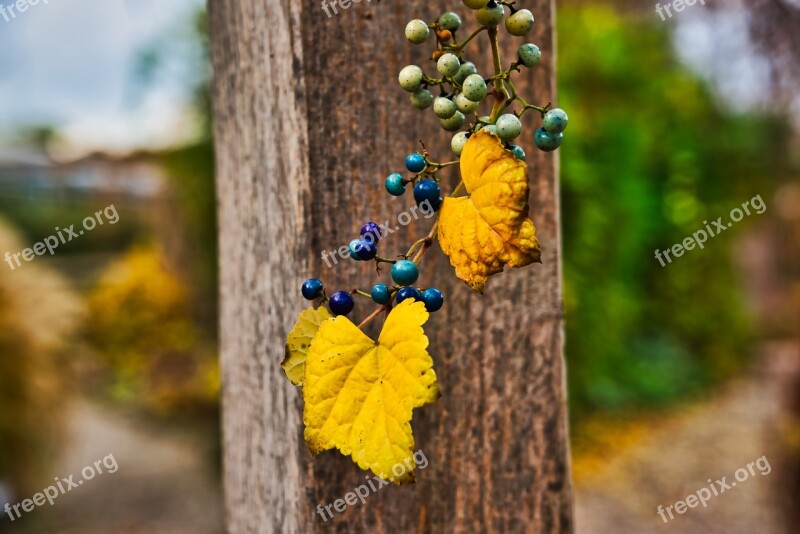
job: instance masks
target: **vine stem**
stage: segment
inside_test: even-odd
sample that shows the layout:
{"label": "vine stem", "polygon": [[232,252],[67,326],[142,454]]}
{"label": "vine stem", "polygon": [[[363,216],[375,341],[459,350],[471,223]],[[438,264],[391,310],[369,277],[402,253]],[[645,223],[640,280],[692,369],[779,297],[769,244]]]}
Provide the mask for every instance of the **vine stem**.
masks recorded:
{"label": "vine stem", "polygon": [[368,324],[373,320],[380,315],[380,313],[384,311],[388,311],[389,307],[385,305],[378,308],[369,316],[362,321],[358,326],[358,328],[362,328]]}
{"label": "vine stem", "polygon": [[492,53],[494,69],[494,88],[497,95],[490,116],[490,123],[493,124],[499,115],[506,107],[505,103],[509,96],[507,89],[504,84],[502,78],[503,71],[498,40],[498,32],[496,27],[488,28],[488,34],[490,41]]}

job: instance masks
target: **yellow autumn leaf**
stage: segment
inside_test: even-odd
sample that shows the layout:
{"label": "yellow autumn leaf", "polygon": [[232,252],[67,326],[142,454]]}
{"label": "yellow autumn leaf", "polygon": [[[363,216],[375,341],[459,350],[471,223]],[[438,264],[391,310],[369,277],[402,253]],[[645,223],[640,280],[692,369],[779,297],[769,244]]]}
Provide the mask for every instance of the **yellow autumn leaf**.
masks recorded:
{"label": "yellow autumn leaf", "polygon": [[313,339],[323,322],[331,318],[331,314],[323,306],[316,309],[309,308],[301,312],[295,325],[288,335],[285,350],[285,357],[281,365],[288,379],[296,386],[302,386],[305,381],[305,365],[307,353]]}
{"label": "yellow autumn leaf", "polygon": [[394,308],[387,318],[376,343],[343,315],[324,322],[313,340],[306,359],[306,383],[303,389],[305,438],[313,454],[334,448],[351,457],[360,468],[370,470],[381,478],[400,484],[414,482],[413,457],[414,440],[410,423],[413,409],[436,400],[439,393],[431,356],[427,353],[428,340],[421,327],[429,316],[423,303],[407,299]]}
{"label": "yellow autumn leaf", "polygon": [[448,256],[457,276],[479,293],[483,293],[488,277],[502,271],[505,265],[518,268],[540,260],[540,250],[532,220],[527,216],[529,189],[525,171],[527,165],[503,147],[498,137],[486,131],[480,131],[469,138],[461,154],[460,169],[467,196],[445,198],[440,213],[438,228],[438,239],[443,252]]}

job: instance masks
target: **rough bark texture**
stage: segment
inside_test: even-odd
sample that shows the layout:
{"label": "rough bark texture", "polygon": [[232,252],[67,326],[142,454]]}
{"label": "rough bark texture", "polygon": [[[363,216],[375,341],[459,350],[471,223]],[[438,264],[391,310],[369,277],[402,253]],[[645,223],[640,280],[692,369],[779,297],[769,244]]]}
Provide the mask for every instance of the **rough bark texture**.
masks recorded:
{"label": "rough bark texture", "polygon": [[[426,327],[443,396],[437,403],[414,411],[416,446],[429,461],[412,487],[386,487],[327,522],[314,512],[318,504],[328,505],[365,481],[365,474],[335,451],[312,458],[302,439],[301,399],[279,370],[285,336],[302,306],[298,285],[312,274],[334,289],[368,288],[377,281],[373,266],[344,259],[329,268],[320,254],[347,244],[365,220],[398,222],[397,216],[410,206],[410,196],[395,198],[386,195],[381,184],[388,172],[403,171],[403,158],[423,141],[435,160],[450,160],[449,138],[431,111],[417,112],[396,83],[397,72],[408,63],[420,64],[432,75],[436,67],[427,60],[433,45],[412,46],[402,37],[406,22],[414,17],[433,21],[444,9],[459,12],[470,29],[473,16],[458,0],[423,2],[362,1],[328,18],[318,3],[283,0],[209,0],[214,70],[220,235],[220,277],[226,508],[230,532],[572,532],[564,378],[557,171],[557,156],[536,151],[531,139],[540,119],[526,114],[521,142],[528,154],[532,214],[543,249],[543,263],[503,273],[490,279],[485,296],[475,295],[457,278],[436,245],[424,258],[419,286],[437,285],[448,300]],[[538,42],[544,53],[542,64],[518,76],[517,89],[532,103],[555,101],[554,74],[553,3],[539,0],[524,3],[536,16],[535,30],[525,40],[500,32],[506,66],[521,42]],[[393,257],[426,232],[432,222],[421,218],[383,240],[381,254]],[[490,72],[489,43],[483,34],[469,55],[483,74]],[[361,319],[374,309],[360,299],[354,316]],[[444,183],[456,184],[456,170],[452,168]]]}

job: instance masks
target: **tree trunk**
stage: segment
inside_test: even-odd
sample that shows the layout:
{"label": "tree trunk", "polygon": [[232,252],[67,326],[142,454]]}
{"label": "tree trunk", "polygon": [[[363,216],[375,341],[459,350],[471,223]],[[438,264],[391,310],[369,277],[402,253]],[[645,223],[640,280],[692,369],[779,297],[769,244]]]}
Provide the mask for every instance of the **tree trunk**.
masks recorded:
{"label": "tree trunk", "polygon": [[[412,486],[384,488],[327,521],[315,512],[365,482],[365,473],[336,451],[312,457],[302,438],[302,399],[280,370],[285,336],[304,306],[298,287],[305,278],[318,275],[332,289],[370,288],[377,280],[372,263],[343,260],[328,268],[320,254],[347,244],[366,220],[395,222],[414,200],[387,196],[381,184],[388,173],[402,170],[405,155],[418,149],[421,138],[436,161],[450,161],[449,139],[431,111],[417,112],[397,84],[397,72],[408,63],[417,63],[432,75],[432,39],[424,46],[413,46],[403,38],[406,22],[414,17],[432,21],[446,9],[459,12],[469,31],[475,17],[457,0],[422,2],[361,1],[329,18],[317,2],[282,0],[209,0],[214,84],[220,237],[221,358],[223,382],[224,480],[229,532],[572,532],[563,352],[557,157],[537,151],[531,139],[540,119],[526,114],[521,144],[528,153],[532,215],[543,250],[542,263],[507,271],[490,279],[483,297],[458,280],[437,245],[422,259],[420,286],[438,286],[446,296],[446,306],[425,325],[443,397],[437,403],[415,410],[413,425],[417,445],[429,462]],[[543,63],[516,76],[518,92],[535,104],[555,103],[553,2],[522,0],[537,18],[529,39],[542,47]],[[381,241],[381,255],[394,257],[427,232],[431,222],[422,218]],[[485,76],[491,69],[488,42],[482,34],[468,56]],[[523,41],[499,30],[506,65]],[[375,308],[360,298],[353,316],[360,320]],[[456,167],[446,177],[445,184],[457,183]]]}

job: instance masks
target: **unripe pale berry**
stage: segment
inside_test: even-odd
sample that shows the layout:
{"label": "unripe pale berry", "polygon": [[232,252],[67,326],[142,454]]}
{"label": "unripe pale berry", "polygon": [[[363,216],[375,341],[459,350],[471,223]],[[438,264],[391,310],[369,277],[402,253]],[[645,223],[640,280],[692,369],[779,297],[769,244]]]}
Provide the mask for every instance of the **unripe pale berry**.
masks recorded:
{"label": "unripe pale berry", "polygon": [[474,102],[468,99],[463,93],[459,93],[454,97],[454,101],[459,111],[466,114],[472,113],[478,108],[479,104],[478,102]]}
{"label": "unripe pale berry", "polygon": [[465,145],[468,140],[469,136],[469,132],[459,132],[452,138],[451,143],[451,149],[456,156],[461,156],[461,154]]}
{"label": "unripe pale berry", "polygon": [[410,100],[413,106],[418,109],[422,110],[428,108],[433,104],[434,98],[432,93],[428,89],[420,88],[415,92],[410,95]]}
{"label": "unripe pale berry", "polygon": [[482,129],[495,135],[497,135],[497,128],[495,124],[490,124],[492,125],[487,125],[482,128]]}
{"label": "unripe pale berry", "polygon": [[550,152],[555,150],[560,146],[563,141],[563,133],[553,133],[549,132],[543,128],[539,128],[536,132],[534,138],[535,143],[538,148],[546,152]]}
{"label": "unripe pale berry", "polygon": [[483,7],[476,12],[476,17],[479,23],[488,27],[495,27],[502,21],[504,14],[504,9],[502,5],[496,5],[493,7]]}
{"label": "unripe pale berry", "polygon": [[528,9],[521,9],[506,19],[505,26],[509,34],[516,36],[525,36],[531,29],[534,22],[534,16]]}
{"label": "unripe pale berry", "polygon": [[527,43],[520,46],[518,50],[518,56],[524,66],[529,68],[539,63],[541,56],[541,51],[537,45],[531,43]]}
{"label": "unripe pale berry", "polygon": [[451,53],[445,53],[437,60],[437,69],[443,76],[451,77],[457,74],[460,68],[460,62],[457,56]]}
{"label": "unripe pale berry", "polygon": [[480,9],[484,7],[488,4],[489,0],[462,0],[464,5],[469,8],[475,10]]}
{"label": "unripe pale berry", "polygon": [[450,118],[446,119],[441,119],[440,124],[444,130],[449,131],[455,131],[459,129],[464,124],[465,120],[464,114],[457,110]]}
{"label": "unripe pale berry", "polygon": [[439,24],[444,28],[452,32],[458,30],[461,25],[461,20],[457,13],[451,12],[446,12],[439,17]]}
{"label": "unripe pale berry", "polygon": [[476,74],[477,70],[473,62],[465,62],[461,64],[461,65],[457,74],[452,78],[458,85],[462,84],[467,77],[472,74]]}
{"label": "unripe pale berry", "polygon": [[411,42],[415,44],[423,44],[427,39],[430,32],[428,25],[423,21],[419,19],[415,19],[408,23],[405,30],[405,37]]}
{"label": "unripe pale berry", "polygon": [[477,74],[472,74],[466,78],[462,86],[462,92],[466,98],[474,102],[479,102],[487,95],[487,87],[483,77]]}
{"label": "unripe pale berry", "polygon": [[562,108],[555,108],[546,112],[543,118],[542,127],[549,132],[554,133],[561,133],[566,129],[568,122],[568,117]]}
{"label": "unripe pale berry", "polygon": [[454,102],[448,98],[444,97],[436,97],[433,104],[433,109],[435,114],[441,119],[448,119],[454,115],[457,111],[457,108]]}
{"label": "unripe pale berry", "polygon": [[498,136],[504,141],[509,141],[519,136],[521,132],[522,125],[518,117],[513,114],[505,114],[500,116],[496,122],[496,131]]}
{"label": "unripe pale berry", "polygon": [[403,89],[409,92],[415,92],[419,89],[423,79],[423,72],[421,68],[415,65],[408,65],[400,71],[398,78],[400,85]]}

